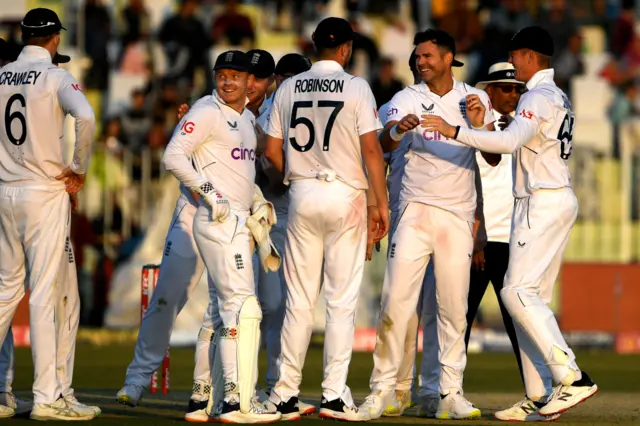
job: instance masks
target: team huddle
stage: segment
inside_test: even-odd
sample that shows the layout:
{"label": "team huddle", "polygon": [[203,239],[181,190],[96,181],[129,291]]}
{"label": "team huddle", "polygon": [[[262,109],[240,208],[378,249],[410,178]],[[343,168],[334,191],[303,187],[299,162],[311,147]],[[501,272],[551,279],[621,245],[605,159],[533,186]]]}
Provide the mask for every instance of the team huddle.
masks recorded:
{"label": "team huddle", "polygon": [[[206,269],[210,296],[196,344],[193,388],[185,419],[192,422],[258,423],[297,420],[318,408],[299,399],[302,371],[311,338],[315,306],[322,287],[326,304],[324,367],[319,417],[347,421],[366,421],[401,415],[415,402],[420,417],[443,419],[476,419],[482,412],[464,397],[463,382],[470,328],[489,280],[494,286],[526,391],[524,399],[494,415],[505,421],[550,421],[595,394],[599,388],[577,364],[548,305],[578,207],[566,163],[571,155],[574,117],[568,97],[553,83],[553,40],[541,27],[526,27],[512,37],[508,62],[492,65],[486,80],[473,87],[454,79],[451,67],[460,67],[453,38],[441,30],[417,32],[409,64],[415,81],[378,109],[368,82],[344,71],[351,58],[354,32],[346,20],[330,17],[320,22],[312,37],[320,59],[314,63],[294,52],[276,62],[266,50],[226,51],[215,60],[215,92],[178,111],[180,120],[165,151],[162,165],[179,180],[181,191],[168,232],[156,287],[141,325],[134,356],[116,401],[136,407],[164,358],[175,319]],[[36,375],[33,407],[12,396],[10,382],[0,392],[0,417],[9,417],[28,408],[33,419],[90,420],[101,411],[76,401],[71,384],[77,316],[77,283],[68,240],[68,218],[84,179],[94,125],[93,114],[72,76],[54,65],[62,26],[54,12],[37,8],[25,16],[22,26],[26,46],[18,60],[0,70],[0,102],[12,120],[0,125],[0,196],[3,204],[0,219],[4,247],[25,247],[0,258],[0,329],[4,342],[0,357],[13,356],[9,322],[24,291],[25,269],[29,271],[32,340]],[[386,234],[389,241],[369,396],[358,407],[346,382],[353,346],[356,308],[366,262]],[[59,127],[67,112],[76,117],[76,149],[71,166],[64,164],[57,132],[37,130],[32,110],[48,111]],[[58,215],[30,220],[51,222],[53,237],[34,242],[33,226],[17,219],[35,200],[47,202]],[[266,350],[265,388],[259,385],[258,351]],[[419,371],[415,366],[419,325],[422,324],[424,353]],[[68,325],[62,328],[55,319],[62,309]]]}

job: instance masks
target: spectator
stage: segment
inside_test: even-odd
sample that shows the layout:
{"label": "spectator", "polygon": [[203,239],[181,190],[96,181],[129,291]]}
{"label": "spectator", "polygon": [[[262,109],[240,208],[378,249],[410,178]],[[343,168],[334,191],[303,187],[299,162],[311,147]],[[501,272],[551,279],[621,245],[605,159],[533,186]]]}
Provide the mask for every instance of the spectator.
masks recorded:
{"label": "spectator", "polygon": [[582,57],[582,39],[580,34],[576,32],[569,40],[567,48],[562,50],[554,62],[553,67],[555,71],[555,81],[558,87],[564,91],[568,95],[570,99],[572,98],[570,81],[573,76],[584,74],[584,65]]}
{"label": "spectator", "polygon": [[131,99],[131,106],[127,112],[121,117],[122,128],[127,142],[128,148],[134,153],[139,154],[146,144],[146,137],[151,125],[151,121],[146,108],[146,94],[143,90],[137,89],[132,92]]}
{"label": "spectator", "polygon": [[622,0],[622,10],[614,26],[614,29],[611,40],[611,50],[614,55],[619,58],[629,50],[630,46],[634,39],[635,35],[635,0]]}
{"label": "spectator", "polygon": [[109,42],[111,27],[111,20],[109,12],[103,4],[101,0],[87,0],[85,4],[84,13],[84,19],[86,31],[84,33],[85,37],[84,44],[86,54],[91,60],[91,66],[87,71],[84,80],[85,87],[104,91],[108,89],[109,71],[110,69],[107,57],[107,46]]}
{"label": "spectator", "polygon": [[576,25],[571,12],[567,7],[566,0],[550,0],[548,9],[540,12],[538,24],[549,32],[554,40],[555,48],[554,58],[568,46],[571,37],[579,31]]}
{"label": "spectator", "polygon": [[392,60],[388,58],[384,58],[381,60],[380,69],[378,75],[372,82],[371,87],[373,93],[376,101],[376,105],[379,107],[390,101],[392,97],[404,87],[403,83],[396,78],[395,79],[393,67],[394,64]]}
{"label": "spectator", "polygon": [[255,34],[252,22],[248,16],[240,13],[237,9],[237,0],[226,0],[225,7],[225,11],[213,21],[211,32],[211,38],[214,44],[217,44],[224,40],[229,44],[233,46],[241,46],[246,47],[245,43],[249,44],[248,48],[253,48],[255,41]]}
{"label": "spectator", "polygon": [[612,103],[609,107],[608,114],[613,126],[613,154],[615,158],[619,158],[620,154],[620,125],[630,118],[639,116],[639,111],[637,86],[632,81],[621,86],[615,93]]}
{"label": "spectator", "polygon": [[477,13],[471,9],[468,0],[458,0],[453,10],[442,17],[438,23],[438,28],[447,32],[455,39],[457,54],[465,54],[468,58],[465,62],[465,68],[469,76],[473,76],[479,66],[480,62],[479,46],[481,46],[484,37],[483,28]]}
{"label": "spectator", "polygon": [[155,117],[163,116],[167,131],[172,131],[177,123],[176,111],[179,106],[186,101],[186,97],[180,95],[176,81],[166,77],[162,82],[160,90],[160,94],[153,107],[152,114]]}
{"label": "spectator", "polygon": [[149,19],[149,15],[144,3],[144,0],[129,0],[129,4],[122,11],[123,29],[122,42],[123,48],[126,48],[130,43],[138,41],[144,36],[149,35],[149,28],[150,24]]}
{"label": "spectator", "polygon": [[181,68],[176,71],[176,77],[186,79],[188,83],[192,84],[196,70],[201,67],[207,80],[207,88],[212,90],[213,84],[208,55],[208,50],[210,46],[210,41],[203,25],[195,16],[198,6],[197,0],[183,0],[178,13],[167,20],[162,26],[159,33],[159,40],[163,43],[170,65],[175,66],[183,55],[181,54],[186,52],[186,59]]}
{"label": "spectator", "polygon": [[356,57],[359,52],[366,54],[368,61],[368,69],[371,70],[375,69],[379,56],[378,48],[372,38],[364,34],[361,27],[358,19],[355,15],[351,15],[349,19],[349,23],[356,34],[354,35],[352,55],[348,68],[352,68]]}

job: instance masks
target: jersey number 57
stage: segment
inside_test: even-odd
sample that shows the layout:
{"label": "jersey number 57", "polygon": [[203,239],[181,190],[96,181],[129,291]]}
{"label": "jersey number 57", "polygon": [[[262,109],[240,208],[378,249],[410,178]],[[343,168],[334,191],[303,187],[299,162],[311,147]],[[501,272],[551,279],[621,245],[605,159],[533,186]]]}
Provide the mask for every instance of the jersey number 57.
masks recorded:
{"label": "jersey number 57", "polygon": [[[309,118],[303,117],[297,117],[298,109],[305,108],[313,108],[313,101],[296,101],[293,105],[291,116],[290,128],[293,129],[299,125],[303,125],[308,128],[309,136],[309,140],[302,146],[294,136],[289,138],[291,145],[296,151],[303,152],[309,151],[313,146],[315,142],[315,130],[313,122]],[[344,106],[344,102],[340,101],[317,101],[317,108],[333,108],[326,124],[323,141],[323,151],[329,151],[329,147],[331,132],[338,114]]]}

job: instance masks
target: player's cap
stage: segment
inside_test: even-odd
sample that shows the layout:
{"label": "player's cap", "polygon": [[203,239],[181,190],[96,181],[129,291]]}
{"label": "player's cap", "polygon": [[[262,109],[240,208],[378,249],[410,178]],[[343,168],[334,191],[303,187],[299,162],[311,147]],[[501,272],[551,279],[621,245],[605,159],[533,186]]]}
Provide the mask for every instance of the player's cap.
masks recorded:
{"label": "player's cap", "polygon": [[292,74],[296,75],[308,71],[311,67],[311,61],[306,57],[297,53],[290,53],[281,57],[277,64],[275,68],[275,74],[280,75]]}
{"label": "player's cap", "polygon": [[487,79],[479,82],[474,86],[479,89],[484,90],[488,85],[496,83],[501,83],[524,84],[524,83],[515,79],[515,70],[514,66],[510,63],[506,62],[502,62],[492,65],[489,69]]}
{"label": "player's cap", "polygon": [[217,58],[213,70],[216,71],[222,69],[231,69],[243,72],[249,72],[250,68],[250,62],[246,54],[238,50],[232,50],[221,53]]}
{"label": "player's cap", "polygon": [[57,64],[67,63],[71,60],[70,56],[59,54],[61,53],[56,52],[56,53],[52,60],[52,63]]}
{"label": "player's cap", "polygon": [[344,19],[336,17],[330,17],[321,21],[316,28],[312,36],[312,40],[317,48],[330,48],[338,46],[354,39],[355,34],[350,24]]}
{"label": "player's cap", "polygon": [[411,71],[413,74],[417,74],[418,70],[417,72],[416,53],[416,49],[415,47],[411,54],[409,60],[409,67]]}
{"label": "player's cap", "polygon": [[272,55],[268,52],[264,50],[258,49],[247,51],[246,55],[248,56],[250,63],[250,68],[249,73],[253,75],[258,78],[267,78],[272,76],[274,72],[275,68],[275,61]]}
{"label": "player's cap", "polygon": [[36,8],[29,11],[24,17],[21,24],[22,35],[28,37],[39,37],[51,35],[60,32],[60,30],[67,30],[62,25],[58,15],[52,10],[44,8]]}
{"label": "player's cap", "polygon": [[510,42],[509,49],[510,52],[521,49],[528,49],[546,56],[553,56],[554,52],[554,43],[552,38],[548,31],[539,26],[533,26],[529,27],[526,27],[517,32],[512,38]]}
{"label": "player's cap", "polygon": [[455,39],[448,33],[442,30],[432,29],[428,29],[417,33],[414,38],[414,45],[417,46],[422,43],[429,41],[439,46],[445,47],[447,49],[453,54],[454,58],[451,65],[453,67],[463,67],[463,63],[455,59],[456,51]]}

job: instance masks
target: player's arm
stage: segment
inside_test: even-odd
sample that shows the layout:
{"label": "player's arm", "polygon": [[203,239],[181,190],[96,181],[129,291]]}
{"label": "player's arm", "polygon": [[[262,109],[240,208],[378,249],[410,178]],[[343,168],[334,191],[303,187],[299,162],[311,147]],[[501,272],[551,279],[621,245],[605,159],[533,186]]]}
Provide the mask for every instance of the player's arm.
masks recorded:
{"label": "player's arm", "polygon": [[[492,131],[496,130],[494,125],[495,119],[490,100],[488,96],[484,91],[477,95],[475,94],[466,96],[466,106],[469,119],[471,124],[474,129]],[[490,165],[494,167],[498,165],[501,159],[501,155],[480,151],[481,154],[486,162]]]}
{"label": "player's arm", "polygon": [[211,207],[212,220],[224,221],[229,213],[229,203],[214,187],[215,182],[209,182],[194,168],[191,158],[198,147],[204,143],[213,132],[219,111],[215,107],[191,109],[177,125],[163,155],[162,163],[165,169],[170,172],[186,187],[191,191],[196,193]]}
{"label": "player's arm", "polygon": [[71,193],[78,192],[82,187],[84,183],[84,179],[92,153],[92,146],[96,127],[94,111],[82,92],[78,84],[71,74],[63,70],[59,70],[64,73],[64,75],[57,91],[58,101],[65,114],[69,114],[75,118],[75,134],[76,138],[73,157],[71,165],[66,169],[56,178],[60,180],[64,179],[67,185],[67,191]]}
{"label": "player's arm", "polygon": [[419,118],[415,115],[410,113],[410,109],[408,106],[407,93],[403,90],[395,95],[389,103],[387,111],[386,122],[383,129],[379,134],[379,141],[384,153],[389,153],[394,151],[399,145],[406,132],[410,131],[418,126],[420,122]]}
{"label": "player's arm", "polygon": [[283,146],[284,141],[281,110],[283,103],[283,98],[287,82],[285,82],[276,93],[269,116],[267,117],[266,130],[266,139],[264,149],[264,154],[267,159],[273,166],[275,170],[281,174],[284,174],[284,166],[285,162]]}
{"label": "player's arm", "polygon": [[475,185],[477,197],[477,204],[474,216],[475,220],[474,225],[474,252],[482,250],[486,244],[487,240],[484,213],[484,206],[482,184],[479,167],[476,160],[474,161],[475,175]]}

